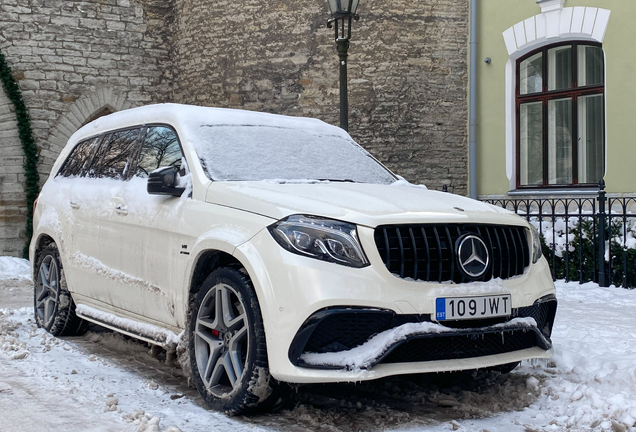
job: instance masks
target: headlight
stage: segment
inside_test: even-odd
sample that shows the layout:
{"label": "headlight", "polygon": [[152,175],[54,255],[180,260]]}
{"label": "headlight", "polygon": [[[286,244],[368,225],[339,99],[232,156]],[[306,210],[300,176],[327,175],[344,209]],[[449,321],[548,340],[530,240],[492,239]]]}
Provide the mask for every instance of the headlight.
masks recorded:
{"label": "headlight", "polygon": [[540,238],[540,235],[537,229],[532,225],[530,225],[530,228],[532,236],[532,264],[536,263],[542,256],[542,250]]}
{"label": "headlight", "polygon": [[291,252],[301,255],[358,268],[370,265],[358,240],[356,225],[345,222],[317,217],[300,215],[293,215],[268,227],[269,231],[277,242],[284,248]]}

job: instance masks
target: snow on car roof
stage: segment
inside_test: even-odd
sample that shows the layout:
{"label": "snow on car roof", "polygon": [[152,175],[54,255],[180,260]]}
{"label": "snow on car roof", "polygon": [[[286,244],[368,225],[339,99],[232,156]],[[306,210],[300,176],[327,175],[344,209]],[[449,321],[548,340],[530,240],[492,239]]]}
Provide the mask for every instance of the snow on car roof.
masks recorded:
{"label": "snow on car roof", "polygon": [[117,112],[100,118],[86,125],[73,134],[68,142],[73,144],[83,139],[106,131],[118,129],[136,125],[154,123],[165,123],[177,126],[187,131],[202,125],[241,125],[282,127],[295,129],[299,128],[348,137],[348,134],[341,129],[317,119],[302,117],[296,117],[252,111],[233,109],[196,106],[170,103],[164,103],[139,107]]}

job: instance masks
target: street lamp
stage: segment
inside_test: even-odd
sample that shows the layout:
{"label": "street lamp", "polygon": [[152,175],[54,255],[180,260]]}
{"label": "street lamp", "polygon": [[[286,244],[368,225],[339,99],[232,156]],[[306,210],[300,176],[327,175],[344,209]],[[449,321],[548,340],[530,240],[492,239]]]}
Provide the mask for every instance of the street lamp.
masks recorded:
{"label": "street lamp", "polygon": [[335,38],[340,64],[340,127],[348,132],[348,108],[347,85],[347,60],[352,21],[360,18],[356,13],[359,0],[328,0],[331,16],[327,23],[327,28],[335,28]]}

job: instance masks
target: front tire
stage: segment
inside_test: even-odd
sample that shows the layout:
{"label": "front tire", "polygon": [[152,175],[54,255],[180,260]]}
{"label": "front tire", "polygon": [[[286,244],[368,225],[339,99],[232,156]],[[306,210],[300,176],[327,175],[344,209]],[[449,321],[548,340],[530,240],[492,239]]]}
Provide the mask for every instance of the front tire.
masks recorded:
{"label": "front tire", "polygon": [[196,297],[191,312],[189,330],[189,350],[191,367],[196,387],[209,406],[232,415],[250,411],[264,404],[273,395],[274,379],[269,375],[264,328],[259,303],[250,280],[238,270],[233,268],[219,268],[207,277]]}
{"label": "front tire", "polygon": [[81,334],[86,330],[86,323],[75,314],[75,305],[67,286],[63,267],[60,258],[58,249],[55,244],[51,244],[39,252],[36,266],[37,272],[34,283],[34,313],[37,326],[56,336],[69,336]]}

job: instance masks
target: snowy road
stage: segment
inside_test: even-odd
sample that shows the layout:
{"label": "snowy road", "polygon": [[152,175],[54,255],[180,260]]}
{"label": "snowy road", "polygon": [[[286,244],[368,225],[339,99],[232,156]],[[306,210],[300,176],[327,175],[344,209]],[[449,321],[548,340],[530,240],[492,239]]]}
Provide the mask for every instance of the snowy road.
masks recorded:
{"label": "snowy road", "polygon": [[253,432],[450,431],[528,432],[537,431],[636,431],[636,291],[599,287],[593,284],[558,283],[559,309],[553,337],[556,355],[550,362],[524,363],[509,375],[483,372],[411,376],[385,379],[356,385],[314,385],[301,387],[284,408],[267,415],[231,418],[206,409],[196,392],[178,370],[166,364],[163,355],[152,359],[147,346],[95,326],[83,337],[56,339],[36,327],[32,318],[30,282],[24,279],[26,264],[0,257],[0,431],[110,431],[195,432],[212,431]]}

